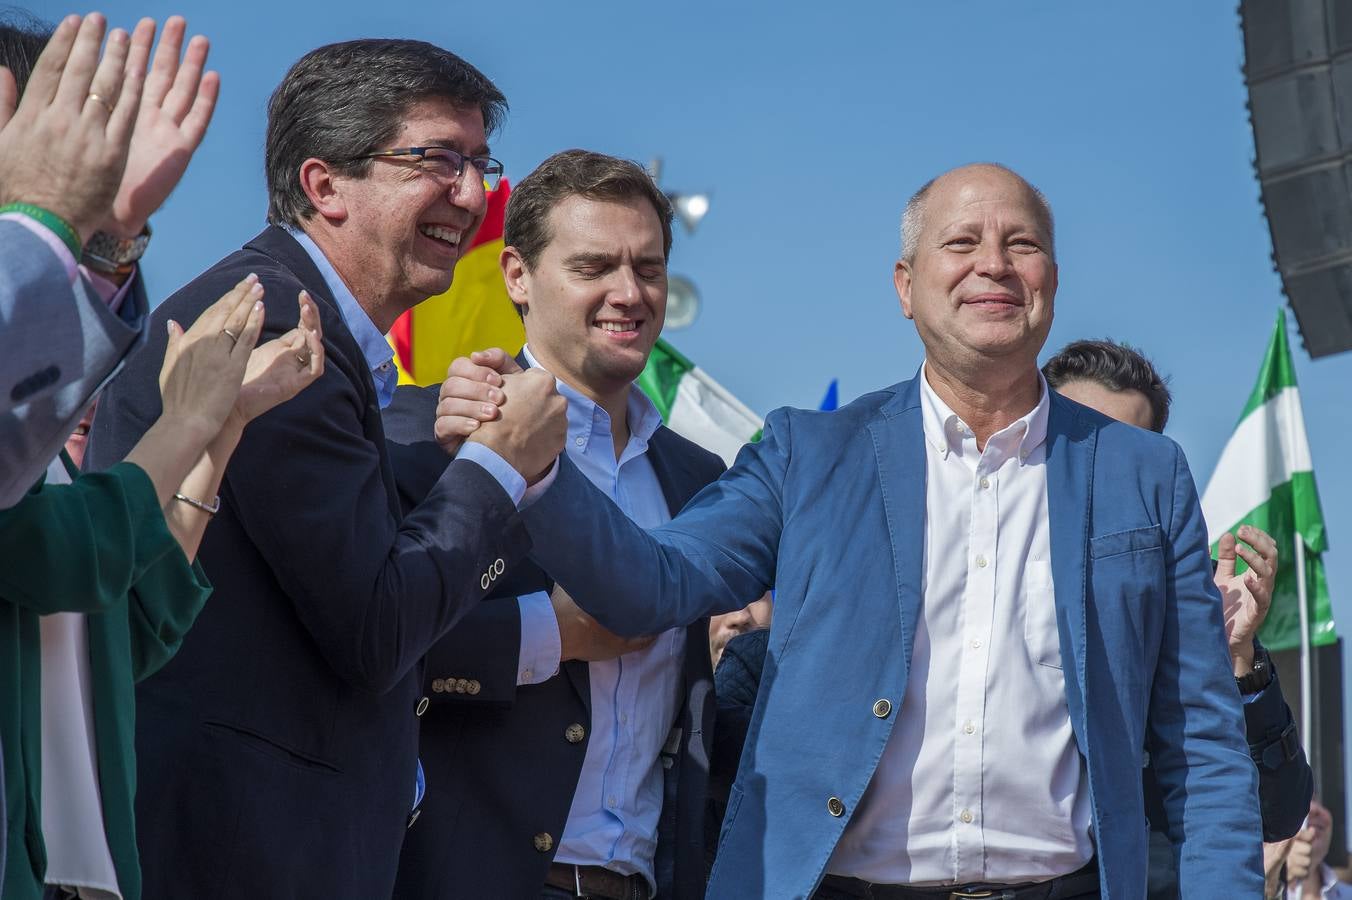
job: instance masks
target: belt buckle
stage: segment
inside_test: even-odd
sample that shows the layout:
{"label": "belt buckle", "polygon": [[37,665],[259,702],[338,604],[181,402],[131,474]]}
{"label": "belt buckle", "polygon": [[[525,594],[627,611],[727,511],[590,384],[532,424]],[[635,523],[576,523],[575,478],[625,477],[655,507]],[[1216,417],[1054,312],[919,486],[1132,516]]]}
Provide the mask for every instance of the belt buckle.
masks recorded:
{"label": "belt buckle", "polygon": [[996,896],[996,892],[992,890],[970,891],[957,890],[949,893],[949,900],[985,900]]}

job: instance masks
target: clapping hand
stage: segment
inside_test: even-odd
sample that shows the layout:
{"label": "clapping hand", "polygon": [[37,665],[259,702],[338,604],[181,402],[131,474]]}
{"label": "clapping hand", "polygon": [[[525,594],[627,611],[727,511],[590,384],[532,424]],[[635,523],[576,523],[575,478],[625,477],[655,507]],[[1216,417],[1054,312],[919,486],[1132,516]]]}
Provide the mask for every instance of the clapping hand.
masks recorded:
{"label": "clapping hand", "polygon": [[[108,216],[99,228],[121,238],[131,238],[140,233],[150,215],[161,206],[183,175],[190,160],[202,140],[212,117],[219,91],[219,75],[214,72],[203,72],[210,44],[202,35],[193,36],[179,64],[186,24],[181,16],[167,19],[145,85],[132,136],[125,171]],[[138,33],[145,26],[154,34],[154,21],[146,19],[138,27]]]}
{"label": "clapping hand", "polygon": [[186,332],[173,319],[168,322],[169,339],[159,379],[163,407],[162,418],[187,431],[185,438],[195,438],[204,444],[216,436],[236,403],[242,380],[263,324],[263,287],[252,273],[204,311]]}
{"label": "clapping hand", "polygon": [[0,204],[22,202],[39,206],[61,217],[75,229],[82,244],[106,217],[125,170],[129,147],[144,84],[146,63],[154,32],[154,21],[143,19],[131,36],[121,29],[112,30],[100,60],[106,21],[96,12],[85,17],[67,16],[57,27],[35,65],[21,102],[13,74],[0,67]]}
{"label": "clapping hand", "polygon": [[[1228,532],[1222,536],[1219,542],[1215,582],[1222,595],[1225,627],[1236,676],[1244,675],[1253,668],[1253,640],[1271,605],[1278,564],[1278,550],[1275,542],[1265,531],[1245,524],[1238,529],[1238,537]],[[1236,575],[1236,554],[1248,564],[1249,570],[1241,575]]]}
{"label": "clapping hand", "polygon": [[303,290],[298,294],[299,316],[297,326],[284,334],[255,348],[250,355],[242,386],[232,414],[241,427],[258,416],[296,395],[320,376],[324,368],[325,352],[319,315],[314,300]]}

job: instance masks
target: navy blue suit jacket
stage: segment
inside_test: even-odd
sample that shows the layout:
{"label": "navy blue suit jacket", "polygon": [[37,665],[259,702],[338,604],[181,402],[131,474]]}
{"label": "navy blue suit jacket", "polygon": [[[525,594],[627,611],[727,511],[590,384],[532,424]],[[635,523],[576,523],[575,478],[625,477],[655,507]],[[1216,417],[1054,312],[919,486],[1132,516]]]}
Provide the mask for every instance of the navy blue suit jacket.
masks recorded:
{"label": "navy blue suit jacket", "polygon": [[512,501],[486,471],[471,462],[451,462],[412,511],[401,512],[371,373],[317,269],[301,246],[280,228],[270,228],[165,301],[155,312],[149,343],[105,394],[93,430],[90,460],[98,468],[122,458],[160,411],[157,376],[164,353],[167,317],[186,325],[249,272],[257,272],[268,293],[264,341],[294,327],[298,291],[306,288],[319,306],[327,357],[324,375],[301,394],[249,424],[221,487],[222,509],[207,529],[198,557],[216,589],[173,661],[138,687],[138,836],[145,873],[145,898],[380,898],[390,896],[413,794],[422,657],[433,643],[486,595],[480,579],[500,558],[510,573],[530,546]]}
{"label": "navy blue suit jacket", "polygon": [[[709,898],[802,898],[814,891],[898,720],[922,598],[926,468],[917,379],[863,397],[834,413],[779,409],[768,417],[762,442],[744,448],[733,467],[668,525],[650,532],[635,527],[564,459],[554,485],[524,513],[537,560],[601,623],[621,634],[651,633],[707,614],[737,609],[774,585],[776,600],[764,672],[709,885]],[[1141,783],[1142,748],[1149,746],[1161,785],[1184,896],[1259,896],[1262,882],[1256,775],[1243,740],[1243,714],[1230,667],[1197,492],[1180,449],[1169,439],[1122,424],[1053,394],[1048,426],[1046,470],[1057,622],[1069,717],[1087,771],[1101,880],[1111,897],[1143,897],[1147,854]],[[881,719],[872,712],[877,699],[889,698],[893,712]]]}
{"label": "navy blue suit jacket", "polygon": [[[589,666],[583,661],[564,661],[559,674],[540,684],[517,687],[520,634],[518,596],[553,587],[548,574],[528,563],[494,586],[494,594],[432,648],[427,657],[425,690],[432,703],[421,721],[421,759],[427,775],[427,794],[404,843],[396,897],[402,900],[450,900],[467,897],[538,900],[565,825],[591,733]],[[655,865],[659,896],[667,900],[696,900],[704,894],[703,815],[714,710],[707,618],[689,625],[680,689],[682,701],[664,753],[664,797]],[[396,474],[405,503],[415,502],[448,458],[430,439],[439,386],[399,389],[384,418]],[[647,454],[672,515],[725,469],[720,458],[663,427],[652,436]],[[549,835],[547,850],[537,847],[536,835]]]}

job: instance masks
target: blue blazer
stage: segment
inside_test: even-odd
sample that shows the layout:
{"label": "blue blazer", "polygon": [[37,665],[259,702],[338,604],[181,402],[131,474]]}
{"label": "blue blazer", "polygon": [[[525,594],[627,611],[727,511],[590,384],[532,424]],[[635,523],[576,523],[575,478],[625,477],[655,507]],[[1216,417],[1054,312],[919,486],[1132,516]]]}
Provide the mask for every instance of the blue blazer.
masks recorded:
{"label": "blue blazer", "polygon": [[[536,559],[603,624],[621,634],[647,633],[741,606],[774,585],[777,598],[765,668],[707,893],[710,898],[800,898],[810,896],[869,782],[901,709],[921,602],[926,469],[917,379],[863,397],[834,413],[780,410],[769,415],[762,442],[744,448],[732,469],[662,529],[647,533],[631,524],[564,459],[554,485],[524,515]],[[1258,896],[1263,882],[1256,774],[1245,744],[1239,697],[1231,673],[1198,496],[1181,449],[1164,437],[1124,425],[1053,394],[1048,428],[1047,479],[1057,620],[1070,719],[1087,771],[1104,896],[1144,897],[1147,848],[1140,771],[1147,747],[1161,784],[1184,897]],[[879,698],[889,698],[893,713],[880,719],[871,710]],[[843,801],[843,815],[828,812],[828,797]]]}

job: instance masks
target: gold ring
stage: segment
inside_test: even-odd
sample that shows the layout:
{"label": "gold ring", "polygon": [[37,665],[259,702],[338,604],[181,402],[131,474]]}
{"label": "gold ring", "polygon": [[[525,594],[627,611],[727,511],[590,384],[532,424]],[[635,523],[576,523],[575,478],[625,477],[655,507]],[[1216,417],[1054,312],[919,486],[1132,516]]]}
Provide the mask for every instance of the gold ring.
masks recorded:
{"label": "gold ring", "polygon": [[232,340],[232,343],[237,343],[239,336],[227,328],[223,328],[222,332]]}
{"label": "gold ring", "polygon": [[105,98],[94,92],[90,92],[87,96],[87,100],[94,100],[105,108],[110,115],[114,112],[114,108],[113,104],[108,102]]}

